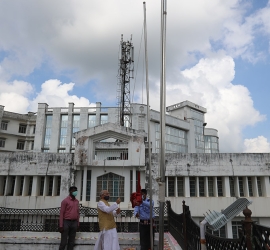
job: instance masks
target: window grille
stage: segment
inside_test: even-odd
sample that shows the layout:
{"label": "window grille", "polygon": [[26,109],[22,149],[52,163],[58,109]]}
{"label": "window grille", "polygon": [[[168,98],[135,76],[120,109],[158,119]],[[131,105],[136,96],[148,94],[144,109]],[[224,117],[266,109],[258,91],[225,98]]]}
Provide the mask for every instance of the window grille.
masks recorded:
{"label": "window grille", "polygon": [[222,182],[222,177],[217,177],[217,182],[218,196],[223,196],[223,188],[222,185],[223,187]]}
{"label": "window grille", "polygon": [[243,182],[243,178],[242,177],[238,177],[239,187],[240,197],[244,197],[244,193]]}
{"label": "window grille", "polygon": [[20,186],[19,195],[22,195],[24,182],[24,176],[21,176],[20,179]]}
{"label": "window grille", "polygon": [[208,193],[209,197],[214,197],[214,181],[213,177],[208,177]]}
{"label": "window grille", "polygon": [[24,133],[25,135],[26,131],[27,125],[23,124],[20,124],[19,127],[19,131],[17,132],[22,133]]}
{"label": "window grille", "polygon": [[40,179],[40,193],[39,191],[40,196],[43,196],[44,194],[44,190],[45,180],[45,176],[41,176]]}
{"label": "window grille", "polygon": [[235,192],[234,181],[234,177],[229,177],[230,191],[230,195],[231,197],[235,197]]}
{"label": "window grille", "polygon": [[54,177],[53,176],[49,176],[49,183],[48,192],[48,196],[52,196],[53,186],[53,179]]}
{"label": "window grille", "polygon": [[91,170],[87,170],[87,175],[86,190],[86,201],[90,201],[91,187]]}
{"label": "window grille", "polygon": [[238,239],[239,237],[239,229],[242,229],[242,225],[241,221],[232,221],[232,235],[234,239]]}
{"label": "window grille", "polygon": [[257,184],[258,190],[258,194],[261,198],[263,196],[261,182],[261,178],[259,177],[257,177]]}
{"label": "window grille", "polygon": [[182,177],[177,177],[177,182],[178,196],[183,197],[184,195],[184,178]]}
{"label": "window grille", "polygon": [[17,149],[22,150],[24,150],[25,142],[26,141],[18,141],[17,144]]}
{"label": "window grille", "polygon": [[7,139],[1,138],[0,139],[0,147],[4,148],[5,146],[5,140]]}
{"label": "window grille", "polygon": [[56,195],[59,196],[60,195],[61,185],[61,176],[58,176],[57,179],[57,190]]}
{"label": "window grille", "polygon": [[199,177],[199,196],[201,197],[205,196],[205,186],[204,177]]}
{"label": "window grille", "polygon": [[174,197],[175,195],[175,177],[170,177],[166,178],[168,179],[168,197]]}
{"label": "window grille", "polygon": [[190,177],[190,197],[195,197],[196,195],[196,178],[194,177]]}
{"label": "window grille", "polygon": [[251,196],[252,198],[253,194],[252,182],[252,178],[250,177],[248,177],[248,182],[249,196]]}
{"label": "window grille", "polygon": [[1,124],[1,130],[7,130],[8,124],[8,122],[4,121],[2,121]]}
{"label": "window grille", "polygon": [[29,179],[28,193],[29,196],[31,196],[32,192],[33,178],[33,176],[30,176]]}

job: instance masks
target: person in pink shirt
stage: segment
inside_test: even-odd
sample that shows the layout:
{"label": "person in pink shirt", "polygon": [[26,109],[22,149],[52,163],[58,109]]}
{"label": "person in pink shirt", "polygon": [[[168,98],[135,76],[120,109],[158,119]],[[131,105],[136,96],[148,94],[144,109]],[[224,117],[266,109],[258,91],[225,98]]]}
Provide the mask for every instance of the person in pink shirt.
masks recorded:
{"label": "person in pink shirt", "polygon": [[69,196],[62,201],[61,204],[60,212],[59,225],[59,231],[61,234],[61,242],[59,248],[59,250],[64,250],[67,244],[67,250],[73,250],[75,243],[75,239],[76,233],[79,227],[79,201],[75,198],[77,194],[77,187],[73,186],[69,188]]}

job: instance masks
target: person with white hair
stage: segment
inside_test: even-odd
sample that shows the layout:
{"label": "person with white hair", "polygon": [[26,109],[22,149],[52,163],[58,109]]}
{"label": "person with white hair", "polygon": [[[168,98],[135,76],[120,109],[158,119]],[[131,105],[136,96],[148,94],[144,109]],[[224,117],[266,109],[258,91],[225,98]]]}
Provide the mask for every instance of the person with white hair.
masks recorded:
{"label": "person with white hair", "polygon": [[120,249],[117,232],[114,217],[119,215],[121,211],[119,207],[117,206],[120,204],[121,200],[119,197],[114,204],[110,205],[108,201],[110,197],[108,190],[102,190],[100,193],[100,200],[97,205],[98,213],[99,225],[100,231],[98,239],[95,245],[94,250],[120,250]]}

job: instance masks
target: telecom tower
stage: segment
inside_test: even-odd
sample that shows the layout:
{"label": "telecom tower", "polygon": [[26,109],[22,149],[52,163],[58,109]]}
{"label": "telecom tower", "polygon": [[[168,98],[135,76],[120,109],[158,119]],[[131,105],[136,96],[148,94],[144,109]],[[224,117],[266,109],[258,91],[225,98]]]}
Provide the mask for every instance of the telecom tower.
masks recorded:
{"label": "telecom tower", "polygon": [[121,35],[121,40],[120,44],[121,50],[119,58],[118,88],[118,97],[119,115],[118,113],[119,118],[118,120],[121,126],[130,127],[132,127],[132,122],[130,102],[130,79],[135,77],[134,76],[134,48],[132,42],[132,36],[130,40],[131,41],[123,41],[123,35]]}

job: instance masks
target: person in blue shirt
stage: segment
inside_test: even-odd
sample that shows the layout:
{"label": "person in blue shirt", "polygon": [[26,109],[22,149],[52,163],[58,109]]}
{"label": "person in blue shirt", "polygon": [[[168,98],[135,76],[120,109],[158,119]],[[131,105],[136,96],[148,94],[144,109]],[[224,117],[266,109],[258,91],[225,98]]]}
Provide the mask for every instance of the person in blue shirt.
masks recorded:
{"label": "person in blue shirt", "polygon": [[[140,219],[139,227],[140,235],[140,242],[141,250],[146,250],[151,249],[150,227],[150,199],[147,198],[147,190],[145,189],[141,189],[142,201],[142,203],[135,206],[134,211],[134,216]],[[153,226],[154,224],[154,220],[155,216],[154,209],[154,203],[152,200],[152,214]],[[153,240],[154,238],[154,227],[153,229]]]}

